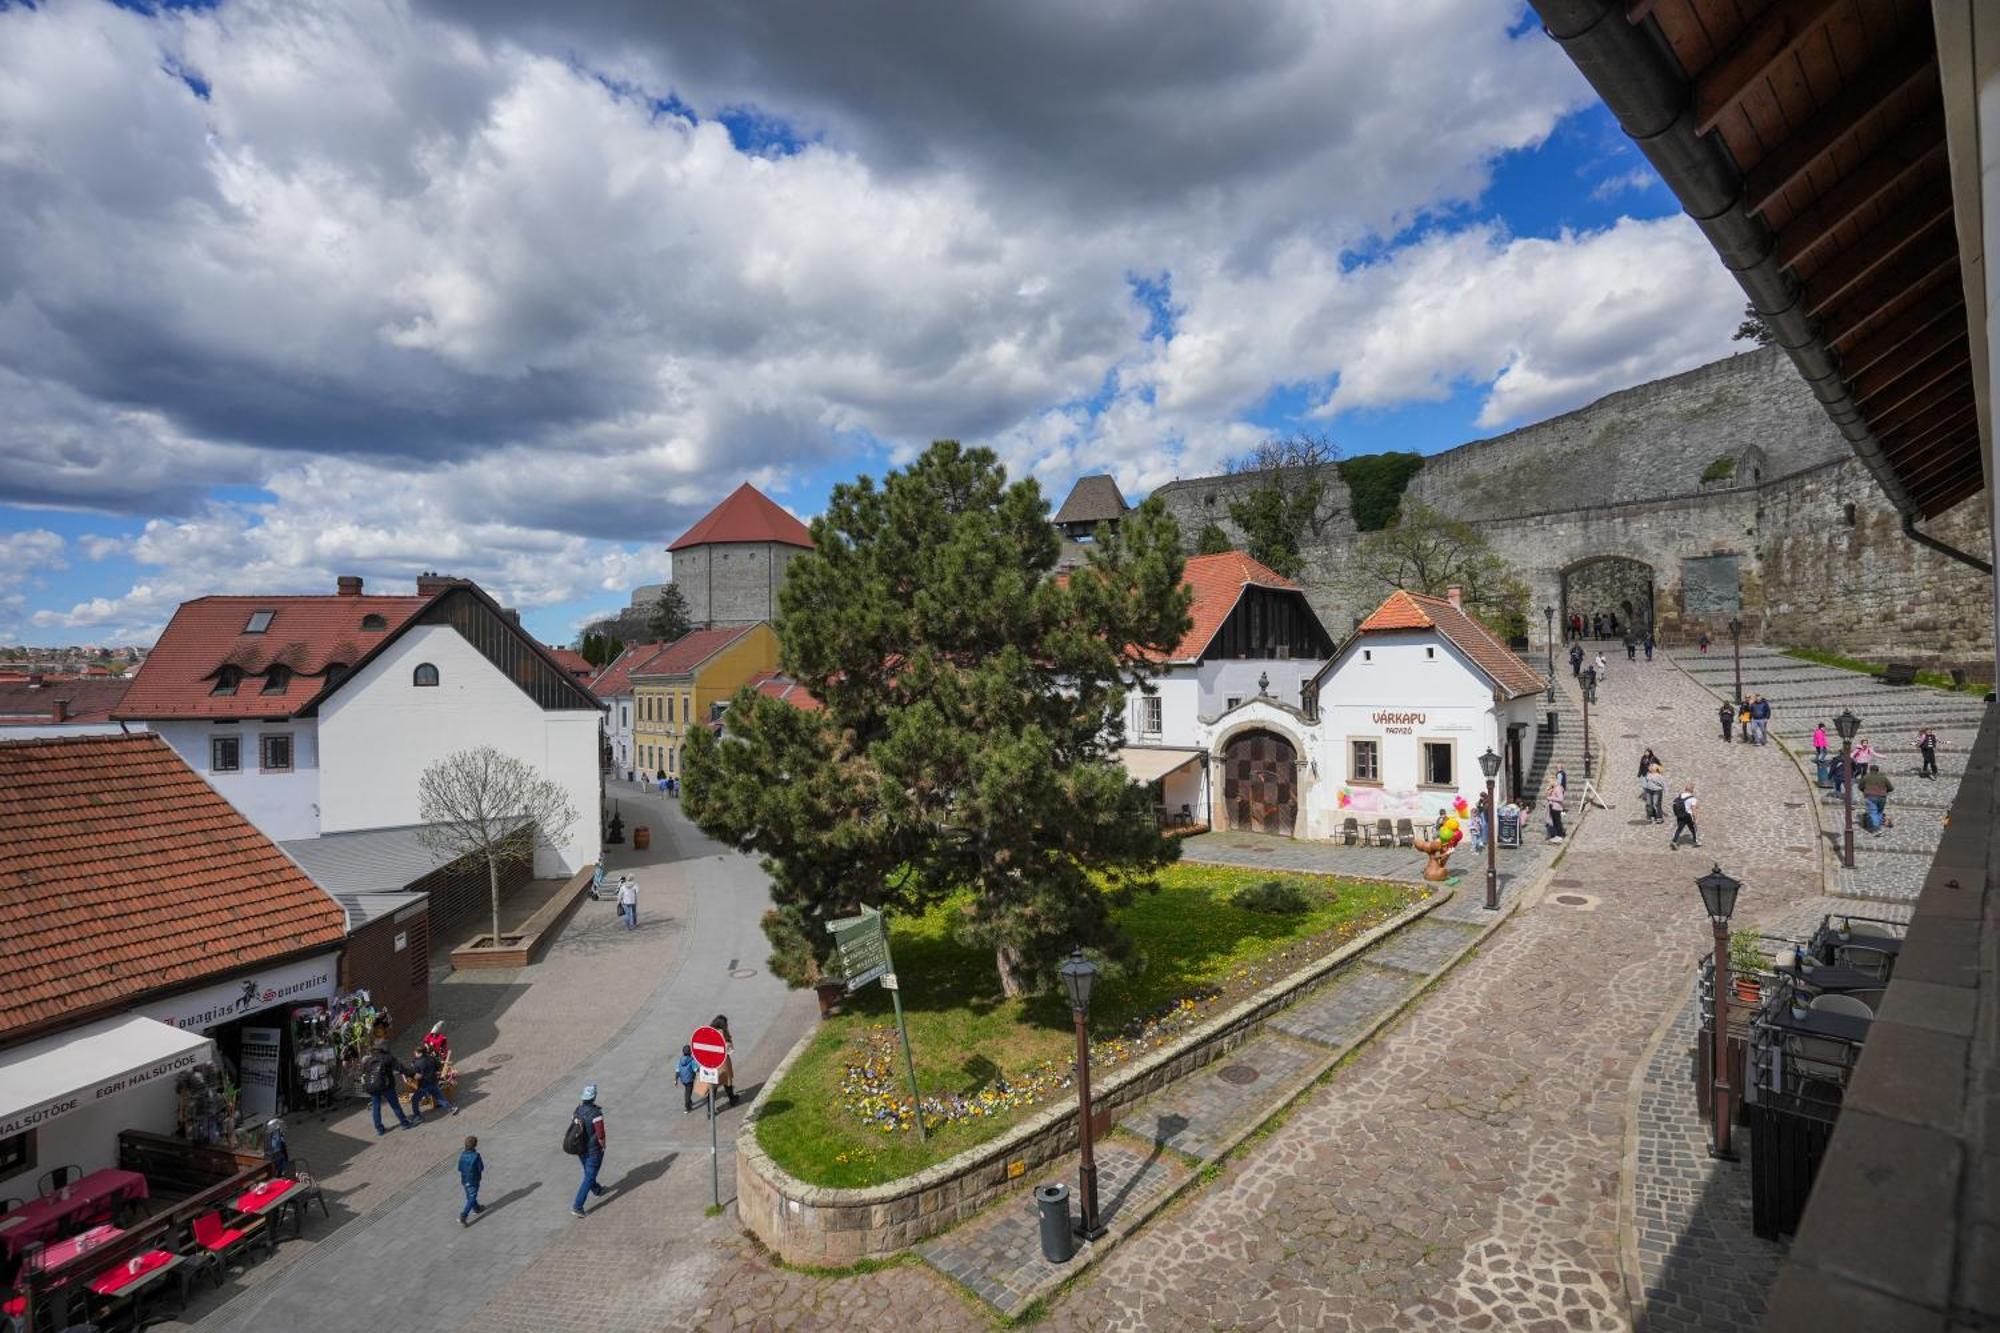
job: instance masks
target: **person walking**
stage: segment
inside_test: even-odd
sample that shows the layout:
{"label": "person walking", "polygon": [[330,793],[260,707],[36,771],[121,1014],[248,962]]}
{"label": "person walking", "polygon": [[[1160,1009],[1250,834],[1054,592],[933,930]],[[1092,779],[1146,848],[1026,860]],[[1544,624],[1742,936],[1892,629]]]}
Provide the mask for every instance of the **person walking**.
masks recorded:
{"label": "person walking", "polygon": [[1865,774],[1877,759],[1877,753],[1869,739],[1864,737],[1858,741],[1854,747],[1853,754],[1856,775]]}
{"label": "person walking", "polygon": [[477,1200],[483,1178],[484,1166],[482,1155],[478,1152],[478,1138],[470,1135],[465,1137],[462,1151],[458,1159],[458,1170],[464,1194],[464,1203],[458,1218],[462,1226],[469,1226],[472,1217],[483,1212],[485,1207]]}
{"label": "person walking", "polygon": [[1654,763],[1640,779],[1640,783],[1648,821],[1652,823],[1664,822],[1663,804],[1664,800],[1665,782],[1661,765]]}
{"label": "person walking", "polygon": [[635,930],[637,926],[637,900],[636,885],[629,874],[621,876],[617,893],[617,906],[625,927],[628,931]]}
{"label": "person walking", "polygon": [[1753,743],[1753,738],[1751,730],[1752,712],[1748,701],[1744,700],[1738,704],[1737,721],[1740,741],[1747,745]]}
{"label": "person walking", "polygon": [[1849,756],[1836,753],[1829,756],[1827,763],[1827,769],[1833,792],[1827,799],[1832,802],[1844,799],[1844,789],[1850,775],[1851,760]]}
{"label": "person walking", "polygon": [[1732,728],[1736,715],[1736,709],[1731,703],[1724,701],[1718,709],[1718,715],[1721,731],[1721,739],[1726,743],[1731,742]]}
{"label": "person walking", "polygon": [[1935,780],[1938,776],[1937,756],[1938,742],[1934,731],[1927,726],[1919,730],[1918,747],[1922,762],[1920,777]]}
{"label": "person walking", "polygon": [[675,1070],[675,1078],[683,1092],[684,1114],[691,1114],[693,1107],[693,1091],[698,1075],[699,1066],[692,1056],[691,1045],[684,1045]]}
{"label": "person walking", "polygon": [[1637,641],[1628,630],[1623,639],[1624,646],[1627,653],[1628,661],[1637,662]]}
{"label": "person walking", "polygon": [[607,1144],[604,1114],[597,1104],[598,1089],[594,1083],[585,1085],[581,1093],[579,1105],[573,1113],[571,1125],[565,1136],[565,1147],[581,1160],[581,1180],[573,1202],[572,1213],[577,1218],[585,1217],[585,1202],[592,1197],[602,1197],[607,1191],[597,1183]]}
{"label": "person walking", "polygon": [[267,1161],[271,1164],[274,1177],[291,1178],[292,1166],[282,1118],[273,1117],[267,1121],[264,1154]]}
{"label": "person walking", "polygon": [[1647,747],[1639,760],[1636,776],[1643,778],[1649,771],[1662,762],[1651,747]]}
{"label": "person walking", "polygon": [[1545,801],[1548,818],[1548,841],[1558,843],[1566,841],[1563,821],[1566,805],[1566,793],[1560,781],[1552,781],[1545,796]]}
{"label": "person walking", "polygon": [[1675,828],[1670,843],[1670,849],[1677,849],[1683,831],[1687,834],[1692,845],[1697,848],[1701,846],[1698,835],[1697,814],[1698,803],[1694,790],[1694,784],[1690,782],[1684,785],[1671,806],[1675,817]]}
{"label": "person walking", "polygon": [[1752,716],[1757,744],[1761,746],[1768,743],[1768,726],[1772,709],[1767,697],[1758,694],[1752,705]]}
{"label": "person walking", "polygon": [[1604,653],[1600,651],[1595,655],[1594,666],[1598,684],[1602,685],[1608,678],[1608,664]]}
{"label": "person walking", "polygon": [[1481,793],[1473,809],[1468,823],[1469,837],[1473,854],[1477,856],[1483,854],[1487,832],[1487,819],[1485,794]]}
{"label": "person walking", "polygon": [[1651,663],[1654,659],[1656,641],[1652,630],[1648,629],[1643,637],[1643,646],[1646,662]]}
{"label": "person walking", "polygon": [[428,1044],[420,1047],[415,1057],[413,1073],[418,1085],[411,1099],[410,1107],[413,1117],[421,1120],[424,1102],[428,1098],[434,1108],[444,1110],[455,1116],[460,1110],[443,1096],[441,1089],[443,1061],[435,1048]]}
{"label": "person walking", "polygon": [[1572,644],[1569,654],[1569,661],[1572,668],[1573,677],[1580,679],[1580,674],[1585,654],[1580,642]]}
{"label": "person walking", "polygon": [[1710,638],[1706,631],[1703,631],[1698,635],[1697,642],[1700,653],[1705,656],[1708,653],[1710,645]]}
{"label": "person walking", "polygon": [[1817,761],[1823,762],[1826,757],[1828,746],[1828,736],[1824,722],[1818,722],[1812,734],[1812,743]]}
{"label": "person walking", "polygon": [[394,1056],[385,1042],[378,1041],[362,1065],[362,1088],[371,1097],[371,1116],[378,1137],[389,1132],[383,1123],[381,1112],[384,1101],[388,1103],[401,1127],[406,1130],[414,1128],[413,1122],[405,1115],[395,1081],[398,1076],[411,1074],[409,1068]]}
{"label": "person walking", "polygon": [[1894,789],[1889,776],[1879,768],[1874,768],[1858,780],[1857,791],[1864,799],[1866,806],[1864,823],[1871,833],[1878,835],[1889,822],[1886,813],[1886,800]]}
{"label": "person walking", "polygon": [[727,1094],[731,1108],[737,1105],[738,1097],[734,1087],[733,1070],[733,1039],[726,1015],[718,1013],[710,1023],[724,1037],[725,1055],[719,1071],[716,1089]]}

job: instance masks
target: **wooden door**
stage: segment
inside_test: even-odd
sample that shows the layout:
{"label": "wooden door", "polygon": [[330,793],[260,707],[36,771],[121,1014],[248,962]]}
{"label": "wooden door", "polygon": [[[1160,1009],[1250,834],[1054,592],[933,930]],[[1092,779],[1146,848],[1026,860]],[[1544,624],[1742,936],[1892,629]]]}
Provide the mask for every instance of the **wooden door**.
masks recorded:
{"label": "wooden door", "polygon": [[1230,829],[1293,836],[1297,817],[1297,757],[1293,746],[1281,736],[1262,731],[1251,731],[1233,738],[1224,749],[1224,808]]}

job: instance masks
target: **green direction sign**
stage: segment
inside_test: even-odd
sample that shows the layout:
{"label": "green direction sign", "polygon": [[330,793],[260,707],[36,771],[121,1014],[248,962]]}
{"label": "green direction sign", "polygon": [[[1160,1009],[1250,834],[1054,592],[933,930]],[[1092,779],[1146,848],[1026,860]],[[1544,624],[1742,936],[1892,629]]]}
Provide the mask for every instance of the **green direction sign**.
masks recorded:
{"label": "green direction sign", "polygon": [[891,968],[887,932],[883,916],[879,911],[864,907],[862,915],[829,922],[828,928],[835,938],[835,945],[845,976],[847,990],[851,993],[888,973]]}

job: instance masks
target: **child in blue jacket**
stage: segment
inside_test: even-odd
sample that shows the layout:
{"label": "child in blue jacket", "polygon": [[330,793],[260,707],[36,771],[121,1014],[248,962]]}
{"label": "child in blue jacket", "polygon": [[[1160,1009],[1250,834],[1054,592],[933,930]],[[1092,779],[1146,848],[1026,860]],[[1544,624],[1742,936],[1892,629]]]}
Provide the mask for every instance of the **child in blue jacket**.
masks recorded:
{"label": "child in blue jacket", "polygon": [[684,1097],[684,1114],[691,1114],[693,1103],[693,1090],[697,1077],[698,1066],[691,1053],[691,1045],[684,1045],[682,1054],[677,1064],[675,1073],[676,1081],[682,1086]]}
{"label": "child in blue jacket", "polygon": [[477,1136],[466,1136],[463,1149],[458,1160],[458,1168],[464,1192],[464,1206],[459,1217],[462,1226],[469,1226],[471,1217],[484,1211],[484,1206],[477,1200],[484,1169],[483,1159],[477,1150]]}

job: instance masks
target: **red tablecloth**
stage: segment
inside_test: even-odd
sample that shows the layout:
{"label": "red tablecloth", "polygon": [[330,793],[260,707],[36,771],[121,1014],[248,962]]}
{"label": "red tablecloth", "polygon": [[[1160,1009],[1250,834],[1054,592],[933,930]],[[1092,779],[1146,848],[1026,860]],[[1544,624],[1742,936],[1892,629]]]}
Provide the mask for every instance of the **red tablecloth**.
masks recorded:
{"label": "red tablecloth", "polygon": [[277,1205],[296,1187],[297,1182],[289,1179],[275,1178],[260,1183],[247,1190],[233,1201],[232,1207],[239,1213],[260,1215]]}
{"label": "red tablecloth", "polygon": [[10,1257],[17,1256],[31,1244],[48,1241],[77,1218],[106,1213],[124,1202],[147,1199],[149,1191],[145,1177],[139,1173],[109,1168],[91,1173],[68,1187],[69,1198],[61,1198],[61,1190],[51,1197],[34,1199],[6,1215],[0,1228],[0,1252]]}
{"label": "red tablecloth", "polygon": [[119,1228],[107,1225],[101,1225],[74,1236],[48,1244],[28,1265],[42,1272],[52,1272],[91,1250],[108,1244],[124,1234]]}
{"label": "red tablecloth", "polygon": [[177,1256],[165,1250],[151,1250],[136,1257],[136,1272],[133,1263],[120,1264],[92,1279],[89,1285],[94,1292],[107,1296],[113,1295],[140,1281],[153,1272],[176,1261]]}

